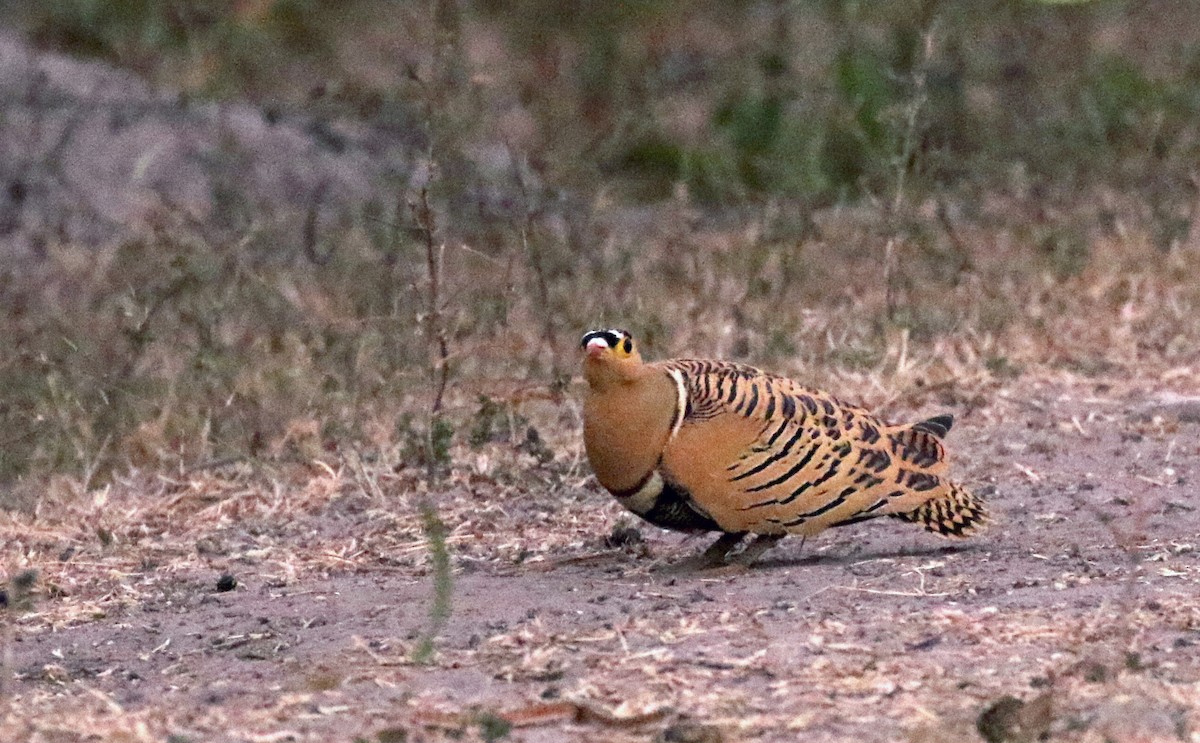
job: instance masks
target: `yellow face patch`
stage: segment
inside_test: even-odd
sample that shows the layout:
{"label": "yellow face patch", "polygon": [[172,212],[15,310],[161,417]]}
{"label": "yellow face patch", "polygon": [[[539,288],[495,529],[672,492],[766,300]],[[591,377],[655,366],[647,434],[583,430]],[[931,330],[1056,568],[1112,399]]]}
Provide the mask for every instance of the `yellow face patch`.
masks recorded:
{"label": "yellow face patch", "polygon": [[626,335],[620,339],[616,346],[613,349],[614,354],[619,358],[629,358],[634,353],[634,345],[632,339]]}
{"label": "yellow face patch", "polygon": [[627,359],[634,355],[636,351],[635,344],[627,331],[617,329],[592,331],[585,334],[581,342],[581,346],[584,350],[598,347],[606,349],[617,359]]}

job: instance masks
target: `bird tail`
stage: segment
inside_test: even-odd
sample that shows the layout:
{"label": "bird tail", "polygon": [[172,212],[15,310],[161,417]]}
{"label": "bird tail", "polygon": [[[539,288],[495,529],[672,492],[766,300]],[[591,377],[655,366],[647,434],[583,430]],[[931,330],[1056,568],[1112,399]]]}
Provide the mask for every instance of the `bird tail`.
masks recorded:
{"label": "bird tail", "polygon": [[940,485],[939,492],[913,510],[889,515],[902,520],[919,524],[928,531],[950,537],[967,537],[982,530],[990,521],[984,500],[965,488],[951,482],[943,481]]}
{"label": "bird tail", "polygon": [[949,414],[942,414],[917,423],[911,426],[914,430],[923,431],[931,434],[939,438],[944,438],[953,426],[954,420],[953,416]]}

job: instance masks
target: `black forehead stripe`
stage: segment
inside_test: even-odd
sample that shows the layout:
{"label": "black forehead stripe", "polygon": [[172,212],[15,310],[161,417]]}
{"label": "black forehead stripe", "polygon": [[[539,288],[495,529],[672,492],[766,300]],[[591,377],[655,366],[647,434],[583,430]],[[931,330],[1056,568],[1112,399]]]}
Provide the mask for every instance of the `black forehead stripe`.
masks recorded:
{"label": "black forehead stripe", "polygon": [[581,347],[585,347],[592,340],[598,338],[604,340],[605,344],[610,348],[615,346],[617,342],[614,335],[611,331],[603,330],[597,330],[586,333],[581,340]]}
{"label": "black forehead stripe", "polygon": [[616,348],[621,341],[622,337],[629,337],[627,332],[620,330],[597,330],[586,333],[581,340],[581,347],[585,347],[590,340],[597,338],[603,339],[609,348]]}

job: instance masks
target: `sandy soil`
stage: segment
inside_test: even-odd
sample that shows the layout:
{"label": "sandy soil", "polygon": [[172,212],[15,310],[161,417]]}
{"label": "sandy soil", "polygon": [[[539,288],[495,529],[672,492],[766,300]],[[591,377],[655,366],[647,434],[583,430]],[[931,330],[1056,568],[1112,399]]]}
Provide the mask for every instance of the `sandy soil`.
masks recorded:
{"label": "sandy soil", "polygon": [[[604,541],[625,517],[583,477],[541,484],[450,484],[439,496],[454,556],[453,611],[428,666],[409,660],[428,618],[432,587],[427,554],[399,499],[375,501],[363,487],[331,486],[286,520],[264,504],[291,497],[286,483],[272,495],[230,488],[195,504],[165,497],[157,516],[121,511],[115,490],[99,518],[116,536],[107,552],[78,537],[62,542],[32,526],[20,549],[61,558],[40,568],[52,590],[14,624],[3,737],[10,740],[522,740],[770,740],[959,741],[980,739],[979,724],[992,740],[1200,741],[1200,603],[1200,512],[1193,492],[1200,477],[1200,426],[1187,404],[1147,410],[1152,394],[1090,381],[1001,391],[987,406],[963,410],[950,440],[963,480],[994,492],[995,524],[983,537],[951,543],[892,520],[832,531],[808,541],[786,540],[751,570],[735,574],[678,571],[674,563],[703,548],[705,541],[642,527],[622,545]],[[235,591],[216,592],[217,578],[228,571],[240,581]]]}

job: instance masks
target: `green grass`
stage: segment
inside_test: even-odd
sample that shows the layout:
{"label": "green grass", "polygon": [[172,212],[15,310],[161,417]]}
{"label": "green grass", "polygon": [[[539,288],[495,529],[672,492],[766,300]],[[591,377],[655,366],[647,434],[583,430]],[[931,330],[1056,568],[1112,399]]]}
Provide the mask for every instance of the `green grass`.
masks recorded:
{"label": "green grass", "polygon": [[428,542],[433,593],[428,614],[428,624],[413,650],[412,658],[415,663],[423,664],[430,662],[435,652],[435,640],[450,617],[452,609],[453,579],[450,554],[446,539],[446,526],[439,516],[433,503],[426,501],[420,505],[423,531]]}

